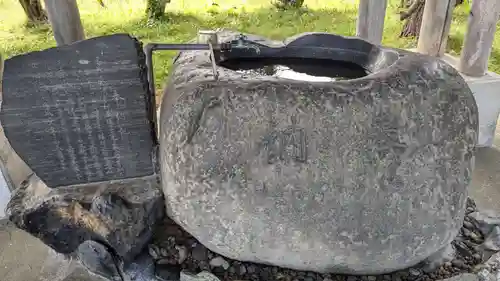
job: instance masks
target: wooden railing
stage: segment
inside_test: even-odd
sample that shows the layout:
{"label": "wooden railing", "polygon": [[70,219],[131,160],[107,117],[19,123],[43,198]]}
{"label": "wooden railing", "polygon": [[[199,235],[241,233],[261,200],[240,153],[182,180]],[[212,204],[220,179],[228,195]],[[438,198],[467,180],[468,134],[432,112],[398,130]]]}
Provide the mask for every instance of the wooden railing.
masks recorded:
{"label": "wooden railing", "polygon": [[[472,76],[482,76],[486,73],[488,65],[488,61],[491,51],[496,28],[496,24],[499,18],[500,6],[500,0],[472,0],[472,5],[469,17],[468,25],[461,54],[458,70],[467,75]],[[455,0],[426,0],[417,48],[418,52],[434,56],[442,56],[445,52],[447,40],[449,34],[453,9],[455,5]],[[384,26],[384,20],[386,12],[387,0],[360,0],[357,24],[357,31],[356,35],[375,44],[380,44],[382,37]]]}
{"label": "wooden railing", "polygon": [[[486,73],[488,60],[490,55],[500,9],[500,0],[472,0],[472,5],[469,17],[468,26],[458,68],[461,72],[470,76],[481,76]],[[417,48],[418,52],[434,56],[440,56],[444,55],[452,17],[452,13],[456,0],[426,0],[421,28]],[[77,6],[76,0],[45,0],[46,7],[56,40],[58,45],[66,44],[83,39],[84,35]],[[375,44],[380,44],[383,36],[384,22],[387,6],[387,0],[360,0],[356,35]]]}

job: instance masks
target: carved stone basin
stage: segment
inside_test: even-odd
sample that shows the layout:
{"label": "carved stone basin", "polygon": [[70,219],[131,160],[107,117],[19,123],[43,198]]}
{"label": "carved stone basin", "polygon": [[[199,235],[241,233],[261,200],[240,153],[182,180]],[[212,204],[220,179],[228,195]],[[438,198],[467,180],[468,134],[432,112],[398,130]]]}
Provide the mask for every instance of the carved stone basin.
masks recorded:
{"label": "carved stone basin", "polygon": [[[251,48],[237,48],[217,53],[218,80],[214,79],[213,66],[208,52],[183,52],[176,58],[160,109],[159,132],[155,130],[155,107],[146,78],[145,56],[140,42],[124,34],[93,38],[70,45],[12,57],[5,64],[0,121],[12,148],[34,174],[17,181],[7,213],[11,221],[60,253],[71,255],[89,240],[98,243],[121,262],[130,263],[150,241],[155,227],[165,214],[210,250],[231,259],[307,271],[358,274],[381,274],[413,266],[442,250],[456,237],[463,221],[478,128],[477,108],[471,92],[459,74],[450,66],[438,59],[404,51],[375,46],[359,39],[310,32],[279,42],[248,35]],[[236,34],[224,31],[219,37],[224,43],[234,39]]]}
{"label": "carved stone basin", "polygon": [[457,234],[462,222],[472,166],[473,150],[477,137],[477,108],[471,92],[461,77],[452,67],[437,59],[412,53],[375,46],[359,39],[314,33],[296,36],[281,44],[260,39],[255,42],[274,47],[269,50],[263,47],[257,52],[235,50],[221,57],[218,82],[213,79],[209,53],[183,52],[176,60],[161,108],[160,129],[160,156],[162,184],[169,216],[211,250],[233,259],[271,264],[295,269],[322,272],[369,274],[389,272],[415,265],[449,244]]}

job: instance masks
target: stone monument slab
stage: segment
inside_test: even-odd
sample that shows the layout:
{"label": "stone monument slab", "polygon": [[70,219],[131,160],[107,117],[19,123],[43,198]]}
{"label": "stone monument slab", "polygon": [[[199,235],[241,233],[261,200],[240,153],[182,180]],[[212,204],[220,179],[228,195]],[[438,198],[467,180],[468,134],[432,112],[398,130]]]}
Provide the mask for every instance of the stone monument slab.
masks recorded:
{"label": "stone monument slab", "polygon": [[152,175],[154,171],[152,157],[155,140],[154,127],[151,121],[154,107],[151,103],[147,83],[145,61],[141,43],[128,35],[118,34],[90,39],[69,45],[16,56],[5,61],[3,77],[3,96],[0,114],[0,119],[6,135],[12,147],[33,171],[50,187],[63,186],[109,180],[114,180]]}

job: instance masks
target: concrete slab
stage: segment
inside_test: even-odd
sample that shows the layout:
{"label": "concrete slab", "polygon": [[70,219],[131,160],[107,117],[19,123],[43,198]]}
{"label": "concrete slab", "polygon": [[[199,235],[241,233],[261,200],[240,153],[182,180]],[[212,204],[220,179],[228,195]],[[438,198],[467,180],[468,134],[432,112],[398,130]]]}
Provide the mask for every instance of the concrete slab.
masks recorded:
{"label": "concrete slab", "polygon": [[0,220],[0,280],[11,281],[105,281],[104,279],[88,273],[76,260],[66,259],[46,246],[39,240],[25,232],[18,229],[6,220]]}
{"label": "concrete slab", "polygon": [[[462,76],[469,86],[473,93],[479,110],[479,130],[478,147],[491,147],[493,143],[498,118],[500,114],[500,75],[493,72],[487,72],[483,77],[473,77],[463,74]],[[459,59],[448,54],[446,54],[442,59],[451,65],[456,68],[459,62]]]}
{"label": "concrete slab", "polygon": [[476,202],[480,210],[493,210],[500,213],[500,122],[497,122],[494,138],[491,147],[486,147],[478,148],[476,154],[475,168],[473,174],[472,182],[469,189],[469,194]]}

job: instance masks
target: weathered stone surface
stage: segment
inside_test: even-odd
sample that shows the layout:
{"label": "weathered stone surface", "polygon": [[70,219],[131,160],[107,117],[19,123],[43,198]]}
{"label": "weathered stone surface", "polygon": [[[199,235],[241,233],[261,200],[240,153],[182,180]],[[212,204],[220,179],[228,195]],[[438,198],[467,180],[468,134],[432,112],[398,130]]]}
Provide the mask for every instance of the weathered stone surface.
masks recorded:
{"label": "weathered stone surface", "polygon": [[[184,52],[177,58],[161,109],[160,132],[160,156],[163,190],[166,198],[167,214],[209,249],[232,259],[271,264],[295,269],[325,272],[368,274],[389,272],[415,265],[449,244],[457,234],[462,223],[473,161],[473,150],[477,137],[477,108],[471,92],[461,77],[452,67],[437,59],[407,52],[380,49],[354,39],[345,39],[322,34],[310,34],[285,41],[298,48],[312,46],[333,47],[338,43],[357,49],[356,62],[372,73],[362,78],[333,82],[304,82],[219,67],[220,81],[214,81],[208,54],[200,52]],[[323,70],[329,65],[323,61]],[[238,63],[236,58],[229,65]]]}
{"label": "weathered stone surface", "polygon": [[145,176],[154,174],[154,166],[151,160],[154,152],[153,146],[156,140],[153,122],[154,106],[150,100],[151,96],[148,90],[144,54],[140,43],[129,35],[118,34],[81,41],[74,44],[16,56],[6,60],[3,78],[3,88],[0,118],[8,140],[21,159],[51,188],[85,183]]}
{"label": "weathered stone surface", "polygon": [[22,229],[38,238],[58,252],[68,254],[75,252],[82,243],[88,240],[97,241],[108,246],[113,253],[125,262],[131,261],[143,248],[150,239],[156,221],[162,218],[164,213],[164,203],[157,176],[153,176],[92,184],[62,187],[50,189],[36,176],[32,174],[13,194],[8,206],[8,212],[9,219]]}
{"label": "weathered stone surface", "polygon": [[[222,281],[249,280],[271,280],[342,281],[365,281],[369,280],[406,281],[427,281],[442,280],[459,274],[474,272],[488,277],[496,274],[492,269],[497,267],[494,255],[485,265],[484,262],[491,250],[482,249],[478,247],[482,242],[475,241],[467,232],[479,232],[478,226],[474,223],[470,224],[473,220],[472,214],[477,211],[473,201],[468,198],[467,203],[467,212],[472,211],[465,218],[464,222],[459,234],[448,247],[428,258],[424,261],[414,266],[397,271],[377,276],[371,275],[347,275],[327,273],[318,273],[290,269],[256,263],[239,261],[221,257],[209,250],[167,217],[162,222],[158,227],[149,246],[151,257],[155,260],[157,272],[167,280],[179,280],[178,276],[181,269],[191,272],[210,271]],[[186,258],[179,259],[184,253]],[[180,249],[186,250],[182,255]],[[497,279],[493,279],[480,281],[492,281]]]}

